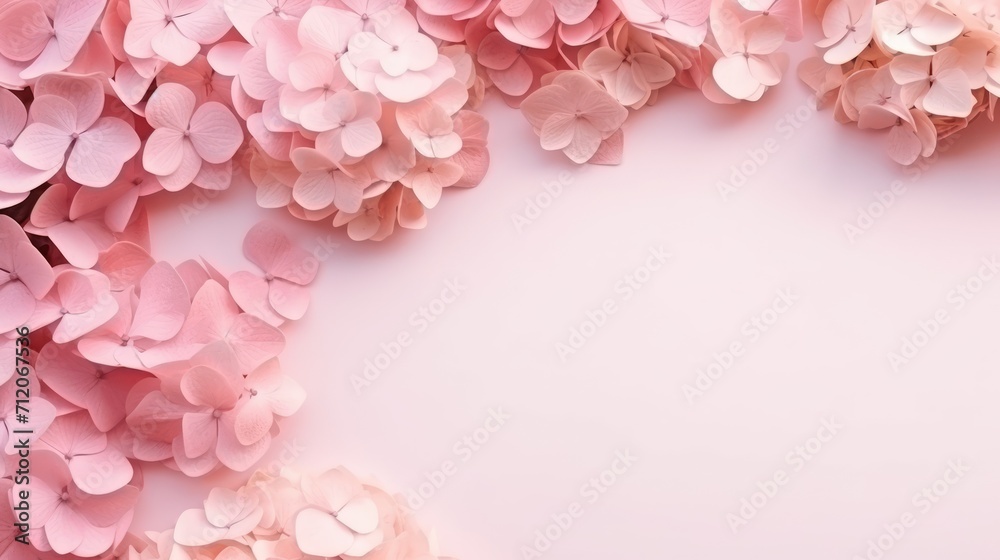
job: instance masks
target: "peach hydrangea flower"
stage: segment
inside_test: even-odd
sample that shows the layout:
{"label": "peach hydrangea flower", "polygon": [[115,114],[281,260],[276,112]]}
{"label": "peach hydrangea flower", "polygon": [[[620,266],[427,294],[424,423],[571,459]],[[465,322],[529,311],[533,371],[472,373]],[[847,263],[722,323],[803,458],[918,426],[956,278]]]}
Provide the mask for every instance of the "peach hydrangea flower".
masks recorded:
{"label": "peach hydrangea flower", "polygon": [[582,71],[568,71],[557,75],[550,83],[527,97],[520,108],[540,138],[543,149],[563,151],[573,162],[582,163],[588,161],[595,155],[603,142],[620,129],[628,114],[627,110],[606,91]]}

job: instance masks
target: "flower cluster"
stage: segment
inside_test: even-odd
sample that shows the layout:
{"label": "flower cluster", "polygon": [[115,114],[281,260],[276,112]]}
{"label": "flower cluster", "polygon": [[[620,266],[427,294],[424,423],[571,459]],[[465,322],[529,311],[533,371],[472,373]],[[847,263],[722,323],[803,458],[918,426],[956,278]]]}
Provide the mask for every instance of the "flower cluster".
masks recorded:
{"label": "flower cluster", "polygon": [[335,468],[315,476],[304,475],[284,469],[279,473],[255,473],[246,485],[236,490],[220,488],[212,490],[202,508],[183,511],[173,530],[160,533],[148,533],[145,539],[128,542],[120,557],[136,560],[196,559],[249,560],[332,558],[375,560],[447,560],[433,553],[427,536],[415,525],[402,503],[374,485],[363,483],[344,468]]}
{"label": "flower cluster", "polygon": [[941,140],[965,127],[981,113],[992,119],[995,103],[1000,91],[1000,64],[996,53],[1000,40],[1000,32],[995,28],[997,13],[990,2],[922,0],[831,0],[818,6],[825,38],[816,45],[824,49],[823,56],[806,60],[800,68],[800,77],[815,90],[820,101],[835,104],[835,118],[842,123],[854,122],[859,128],[888,131],[888,155],[897,162],[907,164],[932,154]]}
{"label": "flower cluster", "polygon": [[[18,530],[14,523],[0,522],[0,557],[35,558],[42,552],[81,557],[100,556],[122,543],[142,485],[141,464],[156,461],[194,477],[222,468],[246,472],[264,455],[277,431],[276,419],[294,413],[305,399],[303,388],[282,373],[277,360],[286,340],[276,325],[302,316],[309,302],[306,287],[315,277],[319,262],[266,222],[253,227],[244,241],[244,253],[262,272],[239,272],[228,278],[207,263],[190,260],[175,266],[152,258],[148,252],[148,233],[142,204],[120,231],[109,225],[121,217],[112,206],[92,202],[102,191],[58,183],[44,190],[34,205],[24,228],[8,215],[0,215],[0,363],[0,520],[11,519],[21,490],[30,493],[32,508],[31,548],[13,540]],[[19,452],[30,446],[30,476],[19,476]]]}
{"label": "flower cluster", "polygon": [[50,183],[111,191],[91,196],[123,224],[137,197],[191,186],[218,191],[230,187],[236,163],[244,167],[256,186],[257,203],[266,208],[285,208],[298,218],[344,226],[352,240],[384,240],[396,227],[421,228],[426,224],[425,210],[437,206],[444,188],[477,186],[488,170],[487,121],[475,111],[490,88],[513,106],[521,106],[545,149],[562,151],[575,162],[618,163],[622,154],[621,126],[628,112],[654,102],[660,89],[672,83],[702,90],[711,101],[723,103],[757,99],[780,80],[786,61],[778,50],[784,40],[801,37],[801,0],[210,0],[23,0],[0,3],[0,102],[0,208],[23,202],[34,188]]}
{"label": "flower cluster", "polygon": [[654,103],[661,89],[672,83],[700,90],[707,99],[717,103],[759,100],[768,88],[779,83],[788,59],[779,50],[785,40],[799,40],[802,35],[801,0],[542,0],[459,3],[430,0],[419,0],[417,14],[429,34],[444,40],[464,40],[475,53],[485,82],[495,87],[509,104],[520,107],[540,139],[543,149],[564,152],[572,161],[606,164],[620,163],[623,145],[621,127],[630,110]]}
{"label": "flower cluster", "polygon": [[424,210],[436,206],[445,187],[472,187],[480,182],[488,166],[486,121],[471,109],[482,99],[483,87],[464,45],[441,45],[422,32],[415,17],[403,2],[296,2],[199,0],[72,0],[65,2],[22,1],[0,3],[0,87],[0,197],[0,208],[23,202],[34,188],[54,182],[77,188],[109,190],[88,196],[93,204],[102,203],[119,223],[127,222],[135,199],[162,190],[177,191],[190,186],[219,191],[231,185],[235,163],[244,164],[258,189],[257,201],[266,208],[286,207],[296,217],[344,226],[352,239],[384,239],[398,225],[411,229],[425,226]]}

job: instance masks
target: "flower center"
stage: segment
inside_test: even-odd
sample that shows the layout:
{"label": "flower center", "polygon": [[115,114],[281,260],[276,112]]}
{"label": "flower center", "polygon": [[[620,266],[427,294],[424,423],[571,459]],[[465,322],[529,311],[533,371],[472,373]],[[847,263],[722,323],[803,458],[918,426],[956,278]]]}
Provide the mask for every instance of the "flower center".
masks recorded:
{"label": "flower center", "polygon": [[250,389],[249,394],[250,392],[251,397],[255,397],[258,395],[258,391],[255,389]]}
{"label": "flower center", "polygon": [[75,132],[74,132],[70,135],[73,140],[77,140],[79,137],[79,133]]}
{"label": "flower center", "polygon": [[13,282],[13,281],[17,281],[19,278],[17,272],[13,271],[9,273],[8,281]]}
{"label": "flower center", "polygon": [[64,489],[60,497],[61,501],[65,502],[69,501],[70,496],[67,490],[68,489]]}
{"label": "flower center", "polygon": [[215,418],[217,419],[221,417],[222,413],[222,411],[218,410],[214,410],[213,413],[213,418]]}
{"label": "flower center", "polygon": [[126,333],[124,336],[123,334],[121,338],[122,342],[121,346],[127,346],[130,342],[130,338]]}
{"label": "flower center", "polygon": [[4,141],[5,146],[9,148],[14,144],[14,141],[11,139]]}
{"label": "flower center", "polygon": [[274,280],[274,278],[273,274],[269,273],[266,273],[264,277],[267,282],[270,282]]}
{"label": "flower center", "polygon": [[61,315],[65,315],[69,312],[68,311],[65,307],[61,307],[59,312],[60,312]]}

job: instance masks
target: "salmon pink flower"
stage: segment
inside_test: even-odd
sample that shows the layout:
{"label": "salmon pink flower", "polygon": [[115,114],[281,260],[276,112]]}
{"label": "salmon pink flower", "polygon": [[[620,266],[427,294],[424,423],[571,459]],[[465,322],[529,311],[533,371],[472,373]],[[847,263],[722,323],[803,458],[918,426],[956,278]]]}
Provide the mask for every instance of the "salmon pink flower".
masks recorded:
{"label": "salmon pink flower", "polygon": [[520,108],[541,139],[543,150],[562,150],[573,162],[584,163],[594,156],[604,140],[616,133],[627,117],[628,111],[598,84],[581,71],[567,71],[556,76],[550,84],[539,89],[527,97]]}

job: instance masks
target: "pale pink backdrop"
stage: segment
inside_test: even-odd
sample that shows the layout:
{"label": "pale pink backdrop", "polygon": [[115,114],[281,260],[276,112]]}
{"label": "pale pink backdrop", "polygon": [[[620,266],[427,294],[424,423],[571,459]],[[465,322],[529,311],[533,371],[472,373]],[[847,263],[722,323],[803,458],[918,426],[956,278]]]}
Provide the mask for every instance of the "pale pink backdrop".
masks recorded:
{"label": "pale pink backdrop", "polygon": [[[559,154],[543,152],[523,117],[494,100],[487,105],[493,166],[480,188],[446,193],[425,231],[396,234],[388,242],[355,244],[322,226],[257,208],[247,180],[211,201],[187,191],[161,200],[152,213],[154,254],[177,263],[199,253],[227,271],[246,266],[239,247],[246,230],[263,217],[274,218],[310,251],[338,242],[312,289],[313,303],[305,319],[289,328],[283,363],[310,393],[300,413],[286,423],[263,467],[287,458],[294,469],[317,470],[340,464],[404,493],[418,489],[432,470],[439,484],[417,513],[423,526],[435,529],[443,553],[467,560],[534,559],[539,531],[557,536],[539,556],[554,559],[641,558],[682,560],[805,559],[987,560],[1000,554],[1000,359],[1000,277],[973,281],[983,258],[1000,257],[999,136],[990,123],[980,123],[923,172],[905,171],[886,157],[884,136],[837,125],[829,111],[813,113],[806,89],[791,77],[753,107],[715,107],[693,92],[672,88],[658,105],[629,116],[623,166],[576,167]],[[217,476],[195,483],[166,470],[153,470],[136,519],[140,529],[166,529],[183,509],[196,506],[212,484],[238,484],[246,475]],[[564,363],[556,348],[609,297],[615,313]],[[948,319],[935,332],[911,360],[895,372],[888,357],[942,308]],[[402,333],[411,342],[359,396],[350,380]],[[764,147],[774,150],[737,191],[723,198],[718,183]],[[693,405],[683,391],[717,355],[729,367]],[[896,181],[897,192],[852,243],[844,229]],[[759,487],[774,495],[734,533],[730,522]],[[657,271],[635,271],[660,246],[671,255]],[[514,225],[530,199],[549,205],[528,224]],[[614,465],[620,472],[602,494],[588,481]],[[422,331],[411,315],[427,305],[442,313]],[[455,277],[464,288],[450,304],[433,303]],[[615,285],[632,273],[647,281],[629,297]],[[762,314],[774,324],[756,337],[745,323]],[[781,290],[790,290],[795,302],[768,312]],[[970,301],[951,291],[965,282],[980,290]],[[544,186],[562,180],[562,193],[547,200]],[[461,438],[490,436],[474,452]],[[736,343],[743,354],[730,360],[722,354]],[[501,426],[497,429],[490,410],[510,416]],[[627,469],[615,452],[637,458]],[[927,487],[935,501],[914,497]],[[882,535],[883,552],[868,544]],[[823,420],[843,427],[821,431]]]}

